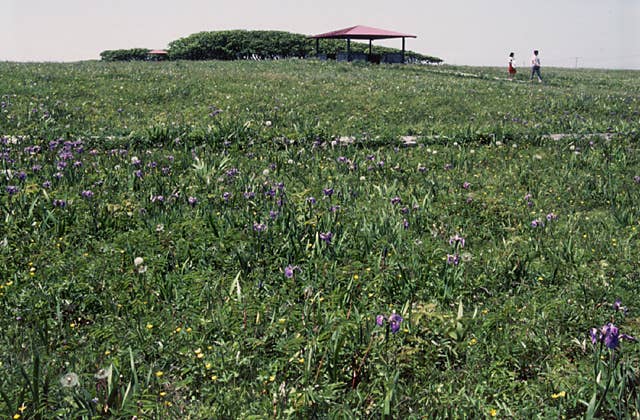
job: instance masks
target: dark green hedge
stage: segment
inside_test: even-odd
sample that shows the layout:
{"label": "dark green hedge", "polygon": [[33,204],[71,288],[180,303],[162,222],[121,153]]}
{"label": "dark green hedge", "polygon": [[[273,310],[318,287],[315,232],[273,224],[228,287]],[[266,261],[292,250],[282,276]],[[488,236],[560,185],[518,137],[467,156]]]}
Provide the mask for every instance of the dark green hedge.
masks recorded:
{"label": "dark green hedge", "polygon": [[100,53],[101,59],[104,61],[140,61],[147,60],[148,58],[149,49],[141,48],[135,48],[131,49],[107,50]]}

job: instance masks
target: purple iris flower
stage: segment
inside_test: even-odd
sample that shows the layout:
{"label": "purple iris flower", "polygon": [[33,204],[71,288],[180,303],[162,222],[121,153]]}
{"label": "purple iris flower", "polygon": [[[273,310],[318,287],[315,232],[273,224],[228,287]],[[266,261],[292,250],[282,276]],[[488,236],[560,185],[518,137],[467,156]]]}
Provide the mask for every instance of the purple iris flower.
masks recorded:
{"label": "purple iris flower", "polygon": [[601,333],[603,337],[603,341],[606,347],[612,350],[618,346],[619,342],[619,330],[616,326],[611,323],[609,323],[601,328]]}
{"label": "purple iris flower", "polygon": [[551,212],[546,215],[547,222],[548,221],[557,220],[558,216],[552,212]]}
{"label": "purple iris flower", "polygon": [[94,195],[94,193],[90,190],[84,190],[81,192],[81,196],[84,198],[89,199],[93,197]]}
{"label": "purple iris flower", "polygon": [[223,200],[227,201],[231,198],[231,194],[228,192],[224,192],[222,196]]}
{"label": "purple iris flower", "polygon": [[226,176],[230,178],[234,177],[239,174],[239,170],[236,168],[231,168],[230,170],[226,171]]}
{"label": "purple iris flower", "polygon": [[262,232],[266,230],[267,228],[268,227],[264,224],[255,222],[253,224],[253,230],[258,232]]}
{"label": "purple iris flower", "polygon": [[51,183],[51,182],[47,180],[42,183],[42,187],[46,189],[50,188],[52,184]]}
{"label": "purple iris flower", "polygon": [[165,199],[163,195],[158,195],[156,196],[152,196],[151,198],[151,202],[160,202],[160,203],[164,202]]}
{"label": "purple iris flower", "polygon": [[460,261],[460,256],[457,254],[448,254],[446,260],[447,264],[458,265]]}
{"label": "purple iris flower", "polygon": [[603,325],[599,330],[595,328],[590,329],[589,333],[592,343],[595,344],[598,342],[603,343],[607,348],[611,350],[615,350],[618,346],[621,339],[631,341],[635,341],[635,338],[626,334],[620,334],[618,327],[611,323],[606,323],[608,324]]}
{"label": "purple iris flower", "polygon": [[334,189],[332,188],[324,188],[323,191],[324,195],[330,197],[333,195],[334,191]]}
{"label": "purple iris flower", "polygon": [[624,305],[623,307],[622,304],[621,299],[617,299],[614,303],[613,305],[613,309],[616,311],[619,311],[624,313],[625,314],[627,313],[627,309]]}
{"label": "purple iris flower", "polygon": [[19,192],[19,188],[17,186],[9,185],[6,188],[6,190],[9,195],[13,195],[18,193]]}
{"label": "purple iris flower", "polygon": [[462,185],[462,188],[465,189],[469,189],[471,185],[470,183],[465,181]]}
{"label": "purple iris flower", "polygon": [[54,199],[52,204],[53,204],[54,207],[65,208],[67,204],[65,200],[59,199]]}
{"label": "purple iris flower", "polygon": [[531,223],[531,227],[535,228],[540,227],[544,227],[544,223],[542,220],[538,219],[534,219]]}
{"label": "purple iris flower", "polygon": [[405,230],[409,228],[409,223],[407,219],[403,219],[403,227]]}
{"label": "purple iris flower", "polygon": [[327,232],[325,233],[321,233],[319,234],[319,238],[324,241],[325,241],[326,244],[330,244],[333,236],[333,233],[331,232]]}
{"label": "purple iris flower", "polygon": [[187,201],[188,201],[188,204],[193,207],[198,203],[198,199],[196,197],[190,196]]}
{"label": "purple iris flower", "polygon": [[296,270],[300,271],[300,268],[297,266],[288,265],[284,270],[285,277],[290,278],[292,278],[294,275]]}
{"label": "purple iris flower", "polygon": [[243,193],[244,198],[247,199],[251,199],[255,197],[255,193],[252,191],[247,191]]}
{"label": "purple iris flower", "polygon": [[640,175],[635,175],[633,179],[635,183],[639,183],[640,185]]}
{"label": "purple iris flower", "polygon": [[401,201],[402,201],[400,197],[396,196],[391,199],[391,204],[394,205],[401,203]]}
{"label": "purple iris flower", "polygon": [[462,248],[464,248],[465,244],[465,238],[460,236],[460,235],[457,234],[455,235],[449,239],[449,244],[452,246],[458,246],[458,245]]}
{"label": "purple iris flower", "polygon": [[312,205],[317,203],[316,199],[312,196],[309,196],[306,201],[308,202],[306,203],[312,204]]}
{"label": "purple iris flower", "polygon": [[403,318],[399,315],[395,313],[394,313],[389,316],[389,322],[391,330],[391,332],[395,334],[399,331],[401,322],[403,321]]}
{"label": "purple iris flower", "polygon": [[376,324],[379,326],[383,326],[385,319],[384,315],[380,315],[382,314],[376,316]]}

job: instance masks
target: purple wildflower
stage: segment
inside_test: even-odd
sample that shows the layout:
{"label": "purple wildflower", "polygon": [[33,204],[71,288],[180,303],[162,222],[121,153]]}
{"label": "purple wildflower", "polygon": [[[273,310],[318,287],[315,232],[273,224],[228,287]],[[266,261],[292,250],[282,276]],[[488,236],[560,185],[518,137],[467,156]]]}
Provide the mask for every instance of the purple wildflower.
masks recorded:
{"label": "purple wildflower", "polygon": [[306,201],[308,202],[306,203],[312,204],[312,205],[317,203],[316,199],[312,196],[309,196]]}
{"label": "purple wildflower", "polygon": [[17,186],[9,185],[6,188],[6,190],[9,195],[13,195],[18,193],[19,192],[19,188]]}
{"label": "purple wildflower", "polygon": [[230,197],[231,199],[231,194],[228,192],[224,192],[222,196],[223,200],[225,201],[229,201]]}
{"label": "purple wildflower", "polygon": [[615,350],[618,346],[621,339],[631,341],[635,341],[635,338],[626,334],[620,334],[618,327],[611,323],[606,323],[608,324],[603,325],[599,330],[595,328],[591,328],[589,332],[590,337],[593,344],[595,344],[598,342],[603,343],[607,348],[611,350]]}
{"label": "purple wildflower", "polygon": [[81,192],[81,196],[84,198],[89,199],[93,197],[94,195],[94,193],[90,190],[84,190]]}
{"label": "purple wildflower", "polygon": [[409,228],[409,223],[407,219],[403,219],[403,227],[405,230]]}
{"label": "purple wildflower", "polygon": [[20,171],[19,173],[18,171],[17,178],[21,181],[22,181],[26,180],[27,176],[27,175],[24,171]]}
{"label": "purple wildflower", "polygon": [[627,312],[627,308],[624,306],[622,306],[622,303],[620,299],[618,299],[614,302],[613,307],[613,308],[615,311],[619,311],[624,313],[625,315]]}
{"label": "purple wildflower", "polygon": [[462,188],[465,189],[469,189],[471,185],[470,183],[465,181],[462,185]]}
{"label": "purple wildflower", "polygon": [[143,177],[143,173],[141,169],[140,171],[139,169],[135,171],[134,174],[137,178],[141,178]]}
{"label": "purple wildflower", "polygon": [[295,272],[296,270],[301,271],[299,267],[297,266],[288,265],[284,270],[285,277],[290,278],[294,277]]}
{"label": "purple wildflower", "polygon": [[376,316],[376,324],[379,326],[383,326],[385,320],[385,316],[380,314]]}
{"label": "purple wildflower", "polygon": [[606,347],[612,350],[618,346],[619,342],[619,330],[616,326],[611,323],[609,323],[601,328],[601,333],[603,336],[603,341]]}
{"label": "purple wildflower", "polygon": [[50,188],[52,184],[51,183],[51,182],[47,180],[42,183],[42,187],[46,189]]}
{"label": "purple wildflower", "polygon": [[198,199],[196,197],[190,196],[187,201],[188,201],[188,204],[193,207],[198,203]]}
{"label": "purple wildflower", "polygon": [[446,260],[447,264],[456,265],[458,265],[460,261],[460,256],[457,254],[448,254]]}
{"label": "purple wildflower", "polygon": [[546,215],[546,216],[547,221],[550,221],[557,220],[558,216],[552,212],[551,212]]}
{"label": "purple wildflower", "polygon": [[332,188],[324,188],[323,191],[324,195],[330,197],[333,195],[334,191],[334,189]]}
{"label": "purple wildflower", "polygon": [[459,246],[462,248],[464,248],[466,242],[464,237],[461,236],[457,234],[455,235],[449,239],[449,244],[452,246]]}
{"label": "purple wildflower", "polygon": [[333,236],[333,233],[331,232],[327,232],[325,233],[321,233],[319,234],[319,238],[324,241],[325,241],[326,244],[330,244]]}
{"label": "purple wildflower", "polygon": [[165,199],[163,195],[158,195],[156,196],[152,196],[151,198],[151,202],[157,202],[162,203],[166,200]]}
{"label": "purple wildflower", "polygon": [[389,323],[391,328],[391,332],[395,334],[399,331],[401,322],[403,321],[403,318],[399,315],[395,313],[394,313],[389,316]]}
{"label": "purple wildflower", "polygon": [[247,191],[243,193],[244,198],[247,199],[251,199],[255,197],[255,193],[252,191]]}
{"label": "purple wildflower", "polygon": [[53,204],[54,207],[65,208],[67,204],[65,200],[59,199],[54,199],[52,204]]}
{"label": "purple wildflower", "polygon": [[262,232],[266,230],[267,228],[268,227],[264,224],[256,222],[254,222],[253,225],[253,230],[257,232]]}
{"label": "purple wildflower", "polygon": [[531,227],[535,228],[540,227],[544,227],[544,223],[542,220],[538,219],[534,219],[531,223]]}
{"label": "purple wildflower", "polygon": [[401,203],[402,200],[401,199],[399,196],[396,196],[391,199],[391,204],[394,205]]}
{"label": "purple wildflower", "polygon": [[635,175],[633,179],[635,183],[639,183],[640,185],[640,175]]}

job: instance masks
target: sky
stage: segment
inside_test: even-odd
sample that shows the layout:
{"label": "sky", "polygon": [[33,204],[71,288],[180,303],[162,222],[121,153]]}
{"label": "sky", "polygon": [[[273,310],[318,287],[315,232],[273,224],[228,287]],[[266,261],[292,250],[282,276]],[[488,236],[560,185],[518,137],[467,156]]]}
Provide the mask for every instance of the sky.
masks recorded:
{"label": "sky", "polygon": [[[100,51],[139,47],[152,49],[167,48],[170,42],[197,32],[235,29],[258,30],[279,30],[311,35],[357,25],[372,26],[416,35],[417,39],[406,39],[406,49],[443,58],[446,63],[460,65],[505,66],[509,52],[514,51],[517,65],[528,67],[532,49],[539,49],[542,66],[640,69],[640,0],[309,0],[0,0],[0,61],[53,61],[62,62],[99,59]],[[401,40],[374,41],[374,44],[401,48]]]}

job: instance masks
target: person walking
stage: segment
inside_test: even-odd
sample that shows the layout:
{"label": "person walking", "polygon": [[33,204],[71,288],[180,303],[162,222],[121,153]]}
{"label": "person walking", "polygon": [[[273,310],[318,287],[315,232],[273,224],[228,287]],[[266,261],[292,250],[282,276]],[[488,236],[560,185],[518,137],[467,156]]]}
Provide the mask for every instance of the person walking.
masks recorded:
{"label": "person walking", "polygon": [[541,63],[540,65],[539,51],[534,49],[533,54],[531,61],[532,69],[531,76],[531,80],[533,80],[535,74],[537,77],[539,82],[541,83],[542,79],[540,71]]}
{"label": "person walking", "polygon": [[515,63],[514,52],[510,52],[508,62],[508,76],[509,80],[513,80],[517,72],[515,67]]}

